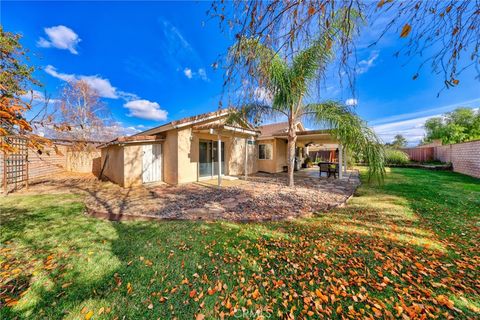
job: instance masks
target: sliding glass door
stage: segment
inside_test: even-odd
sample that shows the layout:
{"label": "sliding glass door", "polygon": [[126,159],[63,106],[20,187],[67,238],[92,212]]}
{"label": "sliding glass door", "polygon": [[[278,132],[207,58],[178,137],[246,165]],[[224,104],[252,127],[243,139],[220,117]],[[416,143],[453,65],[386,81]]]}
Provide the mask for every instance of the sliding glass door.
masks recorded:
{"label": "sliding glass door", "polygon": [[[199,177],[212,177],[218,174],[218,142],[210,140],[200,140],[199,145]],[[222,175],[225,175],[225,152],[224,148],[225,146],[224,142],[221,142],[221,161]]]}

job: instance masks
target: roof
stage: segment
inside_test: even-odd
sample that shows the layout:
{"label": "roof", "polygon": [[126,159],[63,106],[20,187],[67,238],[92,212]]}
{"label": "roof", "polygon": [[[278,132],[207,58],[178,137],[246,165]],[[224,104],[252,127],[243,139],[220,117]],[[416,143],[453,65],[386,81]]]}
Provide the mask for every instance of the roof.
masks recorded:
{"label": "roof", "polygon": [[[321,130],[311,130],[297,131],[296,135],[299,136],[315,135],[322,134],[330,134],[331,132],[331,130],[327,129],[323,129]],[[281,132],[274,134],[274,136],[284,136],[288,133],[284,132]]]}
{"label": "roof", "polygon": [[188,117],[173,121],[151,129],[136,134],[133,136],[146,135],[151,135],[160,133],[169,130],[194,124],[208,120],[227,116],[233,110],[230,108],[225,108],[227,109],[222,109],[212,112],[202,114],[194,116]]}
{"label": "roof", "polygon": [[252,129],[239,126],[234,124],[230,124],[221,122],[217,122],[213,123],[209,123],[197,125],[193,127],[196,130],[220,129],[221,129],[229,131],[238,132],[253,135],[257,135],[261,132],[258,130]]}
{"label": "roof", "polygon": [[[281,123],[276,123],[265,125],[258,127],[261,133],[260,137],[263,138],[276,136],[281,135],[285,135],[288,131],[288,122],[279,122]],[[303,125],[299,120],[296,124],[297,126],[300,125],[300,130],[296,132],[298,134],[301,132],[305,131],[305,129]]]}
{"label": "roof", "polygon": [[115,139],[109,142],[99,145],[98,148],[104,148],[108,146],[115,145],[119,145],[135,143],[159,142],[165,140],[161,137],[148,135],[142,135],[140,136],[122,136]]}
{"label": "roof", "polygon": [[260,131],[262,136],[271,136],[277,133],[284,132],[286,132],[288,128],[288,122],[279,122],[281,123],[276,123],[265,125],[258,127]]}

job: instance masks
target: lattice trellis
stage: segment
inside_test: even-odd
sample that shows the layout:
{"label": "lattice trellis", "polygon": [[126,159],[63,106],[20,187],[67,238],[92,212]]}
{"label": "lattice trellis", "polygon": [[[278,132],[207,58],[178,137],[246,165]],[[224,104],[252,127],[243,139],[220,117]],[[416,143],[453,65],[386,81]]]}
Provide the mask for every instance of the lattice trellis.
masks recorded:
{"label": "lattice trellis", "polygon": [[2,138],[4,143],[8,144],[14,148],[13,152],[4,153],[3,158],[3,188],[5,193],[17,190],[23,187],[28,187],[28,142],[27,138],[18,136],[7,136]]}

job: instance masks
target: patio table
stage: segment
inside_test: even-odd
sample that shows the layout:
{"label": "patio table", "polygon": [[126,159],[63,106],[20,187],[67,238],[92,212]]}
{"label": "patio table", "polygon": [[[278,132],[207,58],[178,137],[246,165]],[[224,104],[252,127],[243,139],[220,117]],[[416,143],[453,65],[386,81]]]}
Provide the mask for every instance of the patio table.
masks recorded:
{"label": "patio table", "polygon": [[336,177],[337,179],[337,175],[339,168],[339,163],[337,162],[318,162],[319,170],[319,175],[320,177],[322,172],[328,173],[327,174],[329,178],[333,173],[335,179]]}

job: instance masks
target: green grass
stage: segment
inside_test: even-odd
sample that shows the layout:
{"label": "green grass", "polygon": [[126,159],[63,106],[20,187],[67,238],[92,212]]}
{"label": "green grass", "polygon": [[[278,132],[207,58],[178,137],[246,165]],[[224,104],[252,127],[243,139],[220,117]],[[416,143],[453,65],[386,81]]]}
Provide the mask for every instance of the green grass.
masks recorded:
{"label": "green grass", "polygon": [[321,315],[326,318],[403,315],[413,318],[423,314],[444,317],[448,314],[456,318],[476,318],[480,309],[479,239],[480,219],[480,181],[476,179],[449,172],[397,168],[389,170],[383,186],[362,186],[347,207],[306,219],[287,222],[242,224],[223,222],[134,222],[117,223],[89,218],[83,214],[84,207],[77,195],[10,196],[0,199],[1,225],[0,271],[1,319],[77,319],[82,318],[101,319],[166,319],[170,318],[191,319],[202,313],[207,318],[231,317],[255,319],[260,314],[272,317],[317,318]]}

